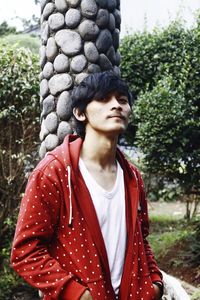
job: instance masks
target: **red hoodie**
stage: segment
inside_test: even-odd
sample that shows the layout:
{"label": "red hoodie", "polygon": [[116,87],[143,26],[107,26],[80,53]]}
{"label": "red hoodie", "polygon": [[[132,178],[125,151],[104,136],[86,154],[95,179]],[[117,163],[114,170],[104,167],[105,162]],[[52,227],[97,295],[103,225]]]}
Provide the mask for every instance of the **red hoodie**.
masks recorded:
{"label": "red hoodie", "polygon": [[[108,260],[104,242],[93,203],[78,167],[79,156],[82,143],[82,139],[70,135],[65,138],[64,142],[53,151],[48,153],[38,165],[30,176],[24,196],[22,200],[12,251],[11,259],[13,267],[26,281],[43,292],[45,300],[59,299],[64,300],[78,300],[86,289],[90,290],[93,300],[115,300],[115,295],[112,287]],[[162,276],[155,261],[150,247],[146,239],[149,232],[149,225],[146,202],[142,179],[137,169],[126,160],[121,152],[117,149],[117,158],[124,172],[125,184],[126,217],[127,229],[127,243],[125,260],[119,294],[119,300],[150,300],[154,299],[153,281],[162,281]],[[141,206],[141,210],[137,209]]]}

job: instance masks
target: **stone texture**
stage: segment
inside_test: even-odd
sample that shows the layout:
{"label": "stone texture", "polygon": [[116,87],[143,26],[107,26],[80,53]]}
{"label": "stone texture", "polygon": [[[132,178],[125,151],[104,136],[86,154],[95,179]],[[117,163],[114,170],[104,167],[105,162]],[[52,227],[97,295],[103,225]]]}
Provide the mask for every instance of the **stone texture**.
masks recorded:
{"label": "stone texture", "polygon": [[113,11],[116,7],[117,5],[116,0],[110,0],[107,2],[107,6],[110,11]]}
{"label": "stone texture", "polygon": [[52,150],[57,146],[58,146],[59,142],[59,140],[56,134],[49,134],[45,139],[45,146],[47,150],[47,151],[51,151]]}
{"label": "stone texture", "polygon": [[56,33],[55,38],[56,42],[58,45],[66,55],[72,56],[77,54],[81,51],[82,47],[82,43],[80,35],[76,32],[71,30],[63,29]]}
{"label": "stone texture", "polygon": [[115,50],[113,46],[111,46],[108,50],[106,54],[108,58],[114,66],[115,62],[116,64],[116,54]]}
{"label": "stone texture", "polygon": [[96,22],[95,20],[96,24],[100,27],[98,28],[106,28],[106,27],[108,24],[110,18],[108,10],[104,9],[99,9],[96,17]]}
{"label": "stone texture", "polygon": [[58,99],[56,110],[57,114],[61,120],[65,120],[66,121],[70,119],[72,115],[72,111],[71,102],[70,93],[66,91],[62,92]]}
{"label": "stone texture", "polygon": [[46,45],[48,38],[49,38],[50,30],[49,26],[47,21],[46,21],[42,23],[41,28],[41,39],[42,43]]}
{"label": "stone texture", "polygon": [[48,59],[48,60],[53,61],[56,56],[58,52],[58,48],[55,41],[54,37],[50,37],[47,42],[46,51],[46,55]]}
{"label": "stone texture", "polygon": [[43,98],[47,96],[49,92],[49,90],[48,81],[45,79],[43,79],[40,83],[40,94]]}
{"label": "stone texture", "polygon": [[53,30],[55,31],[62,28],[64,26],[65,22],[65,20],[63,14],[62,14],[58,12],[59,13],[55,13],[50,16],[48,20],[49,27]]}
{"label": "stone texture", "polygon": [[67,72],[69,69],[69,60],[67,56],[63,54],[60,54],[55,58],[54,63],[54,68],[56,72],[61,73]]}
{"label": "stone texture", "polygon": [[112,37],[113,41],[113,45],[115,49],[118,49],[119,45],[119,33],[120,35],[119,29],[115,29],[113,32]]}
{"label": "stone texture", "polygon": [[69,5],[69,6],[73,7],[77,7],[79,4],[81,0],[66,0]]}
{"label": "stone texture", "polygon": [[43,70],[43,74],[44,78],[48,79],[53,76],[54,71],[53,64],[51,62],[47,62],[44,66]]}
{"label": "stone texture", "polygon": [[39,77],[39,79],[41,82],[43,78],[44,80],[43,72],[40,72]]}
{"label": "stone texture", "polygon": [[82,73],[78,74],[75,78],[75,82],[76,84],[80,84],[88,75],[87,73]]}
{"label": "stone texture", "polygon": [[115,29],[116,24],[114,15],[111,13],[110,12],[108,27],[109,30],[112,31]]}
{"label": "stone texture", "polygon": [[66,12],[66,11],[68,7],[66,0],[55,0],[55,5],[58,11],[61,12]]}
{"label": "stone texture", "polygon": [[41,114],[41,118],[42,117],[46,116],[55,109],[55,100],[53,96],[51,95],[50,95],[44,99],[43,102],[43,109]]}
{"label": "stone texture", "polygon": [[115,74],[119,76],[121,76],[121,72],[119,67],[115,66],[114,69],[113,69]]}
{"label": "stone texture", "polygon": [[119,66],[120,65],[120,61],[121,57],[119,51],[117,51],[116,54],[116,66]]}
{"label": "stone texture", "polygon": [[45,141],[43,141],[40,146],[39,152],[39,156],[40,158],[44,158],[44,157],[46,153],[46,148]]}
{"label": "stone texture", "polygon": [[40,140],[43,141],[45,137],[49,134],[49,131],[46,129],[44,120],[43,118],[41,125],[41,130],[39,136]]}
{"label": "stone texture", "polygon": [[54,12],[55,6],[54,4],[50,2],[51,3],[47,3],[44,8],[43,13],[43,18],[44,20],[48,19],[49,16]]}
{"label": "stone texture", "polygon": [[80,54],[82,55],[80,55],[73,57],[72,61],[71,62],[71,71],[73,71],[75,73],[79,73],[83,71],[86,66],[87,62],[87,61],[84,55]]}
{"label": "stone texture", "polygon": [[81,18],[81,14],[79,10],[77,9],[72,8],[70,9],[66,12],[65,19],[65,23],[67,27],[71,29],[75,28],[79,25]]}
{"label": "stone texture", "polygon": [[96,73],[101,72],[101,67],[100,69],[99,65],[95,64],[90,64],[88,67],[88,73]]}
{"label": "stone texture", "polygon": [[94,18],[96,16],[98,9],[98,7],[95,0],[82,0],[81,3],[81,12],[84,17],[89,18]]}
{"label": "stone texture", "polygon": [[105,54],[100,54],[99,60],[99,64],[102,70],[103,71],[110,70],[114,69],[113,68],[111,63]]}
{"label": "stone texture", "polygon": [[41,13],[42,13],[45,6],[50,0],[41,0],[40,3],[41,9]]}
{"label": "stone texture", "polygon": [[43,45],[42,45],[39,50],[40,61],[39,61],[41,68],[43,68],[46,62],[46,58],[47,60],[46,55],[46,47]]}
{"label": "stone texture", "polygon": [[58,118],[55,112],[50,112],[52,113],[49,113],[44,121],[45,128],[51,133],[55,132],[56,128],[57,130],[58,124]]}
{"label": "stone texture", "polygon": [[49,81],[49,88],[52,95],[55,95],[62,91],[67,90],[72,86],[72,79],[70,75],[68,74],[55,74]]}
{"label": "stone texture", "polygon": [[99,27],[93,21],[89,20],[84,20],[79,26],[79,31],[82,38],[86,41],[90,41],[95,40],[97,36],[99,33]]}
{"label": "stone texture", "polygon": [[105,29],[106,30],[101,30],[99,35],[96,41],[96,46],[99,51],[100,52],[105,53],[109,48],[112,44],[112,36],[109,30]]}
{"label": "stone texture", "polygon": [[93,62],[91,63],[97,62],[97,61],[99,58],[99,53],[94,43],[90,42],[86,42],[84,45],[84,51],[85,55],[89,62]]}
{"label": "stone texture", "polygon": [[71,134],[72,132],[72,130],[71,125],[67,122],[64,121],[60,122],[60,123],[58,127],[57,134],[60,142],[62,142],[67,134]]}
{"label": "stone texture", "polygon": [[113,13],[113,14],[115,18],[116,25],[117,29],[119,29],[120,31],[121,21],[121,15],[119,10],[117,9],[115,9]]}
{"label": "stone texture", "polygon": [[107,4],[108,0],[96,0],[97,4],[102,8],[107,8]]}

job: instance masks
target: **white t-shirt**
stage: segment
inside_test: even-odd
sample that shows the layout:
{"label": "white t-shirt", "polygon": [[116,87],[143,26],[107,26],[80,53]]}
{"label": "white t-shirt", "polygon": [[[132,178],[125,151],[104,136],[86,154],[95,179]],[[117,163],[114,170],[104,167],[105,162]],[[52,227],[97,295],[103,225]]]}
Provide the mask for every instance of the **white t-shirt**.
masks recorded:
{"label": "white t-shirt", "polygon": [[101,230],[104,240],[108,258],[111,275],[111,280],[113,288],[116,294],[118,293],[122,275],[125,256],[126,240],[126,229],[125,206],[125,201],[124,180],[123,171],[121,167],[117,161],[117,177],[114,186],[111,191],[106,191],[97,183],[89,172],[84,163],[80,157],[79,162],[79,167],[87,187],[90,193],[97,215]]}

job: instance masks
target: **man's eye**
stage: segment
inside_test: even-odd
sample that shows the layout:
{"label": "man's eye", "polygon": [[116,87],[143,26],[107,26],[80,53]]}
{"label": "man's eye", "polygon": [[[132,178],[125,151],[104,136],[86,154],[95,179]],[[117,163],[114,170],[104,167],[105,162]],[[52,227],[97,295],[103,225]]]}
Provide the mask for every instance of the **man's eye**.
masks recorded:
{"label": "man's eye", "polygon": [[123,97],[119,97],[121,98],[118,98],[118,101],[121,103],[125,103],[123,104],[128,103],[128,99]]}

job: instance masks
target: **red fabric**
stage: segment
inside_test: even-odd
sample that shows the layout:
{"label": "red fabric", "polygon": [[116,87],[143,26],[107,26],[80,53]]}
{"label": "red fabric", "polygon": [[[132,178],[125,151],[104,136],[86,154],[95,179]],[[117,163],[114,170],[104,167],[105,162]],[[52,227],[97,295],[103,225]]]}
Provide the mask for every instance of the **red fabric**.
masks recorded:
{"label": "red fabric", "polygon": [[[86,186],[78,168],[78,161],[82,140],[74,136],[68,136],[62,144],[47,155],[38,165],[31,175],[28,182],[21,206],[13,244],[11,259],[13,267],[26,281],[43,292],[45,300],[61,299],[66,300],[78,300],[85,290],[89,289],[94,300],[114,300],[115,296],[111,283],[108,261],[105,246],[93,204]],[[124,171],[126,195],[127,243],[126,255],[119,295],[120,300],[150,300],[154,299],[154,292],[152,281],[162,281],[162,276],[155,261],[150,247],[146,239],[149,232],[149,225],[146,200],[142,180],[138,170],[127,162],[122,153],[118,149],[117,158]],[[70,192],[72,204],[72,224],[69,225],[70,213]],[[142,210],[138,214],[138,204],[140,200]],[[69,172],[69,165],[71,170],[71,176]]]}

